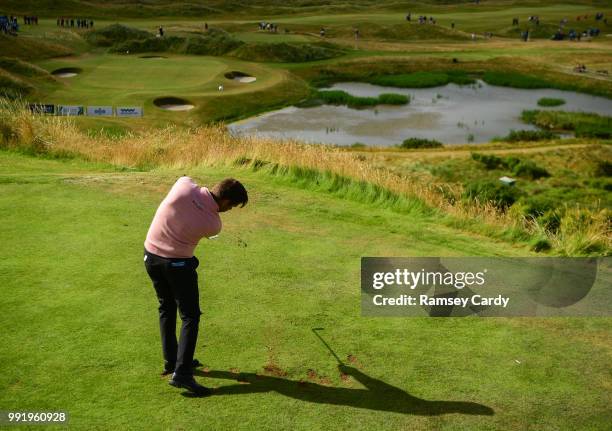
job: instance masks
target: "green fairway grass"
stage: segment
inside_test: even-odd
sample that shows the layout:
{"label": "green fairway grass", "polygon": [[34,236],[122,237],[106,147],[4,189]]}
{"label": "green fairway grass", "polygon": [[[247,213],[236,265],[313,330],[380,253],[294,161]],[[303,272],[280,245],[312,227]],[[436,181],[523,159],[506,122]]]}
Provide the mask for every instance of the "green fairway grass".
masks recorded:
{"label": "green fairway grass", "polygon": [[[19,15],[19,35],[0,35],[0,359],[0,411],[67,411],[70,423],[55,428],[82,430],[445,430],[609,431],[612,420],[612,318],[377,318],[361,316],[361,257],[527,256],[588,256],[611,256],[612,157],[610,116],[550,109],[523,111],[522,119],[539,130],[514,130],[498,142],[452,147],[416,137],[389,148],[321,146],[232,134],[224,124],[288,106],[315,106],[325,103],[375,110],[375,104],[419,104],[419,98],[387,91],[378,97],[360,97],[323,88],[337,82],[363,82],[401,88],[488,84],[524,88],[555,88],[612,98],[612,3],[604,0],[522,0],[383,2],[372,0],[251,0],[242,3],[223,0],[3,0],[0,15]],[[143,242],[156,209],[175,181],[183,174],[208,187],[229,176],[240,180],[248,190],[249,204],[222,214],[223,229],[216,240],[203,239],[196,250],[202,315],[195,357],[203,364],[194,377],[214,393],[197,399],[160,376],[163,366],[156,295],[143,264]],[[54,117],[29,112],[26,103],[96,106],[143,106],[144,117]],[[549,40],[565,17],[567,30],[601,29],[601,36],[576,42]],[[57,16],[94,19],[94,30],[57,27]],[[155,105],[157,98],[181,99],[195,108],[170,112]],[[50,75],[59,68],[78,68],[81,73],[69,79]],[[278,25],[278,33],[257,30],[261,21]],[[23,15],[39,15],[40,25],[23,25]],[[436,24],[418,25],[419,14],[435,18]],[[517,180],[512,189],[499,182],[503,175]],[[242,75],[257,78],[250,84],[231,79]],[[527,43],[519,39],[526,28],[532,36]],[[602,11],[610,24],[594,19]],[[526,20],[539,15],[540,26]],[[166,36],[155,37],[161,25]]]}
{"label": "green fairway grass", "polygon": [[[40,66],[51,72],[57,69],[67,67],[77,67],[82,69],[82,73],[72,78],[59,78],[61,85],[48,85],[44,96],[39,96],[41,101],[47,103],[67,104],[129,106],[144,106],[147,125],[157,122],[172,121],[183,124],[199,120],[202,111],[209,110],[208,105],[213,104],[220,112],[224,98],[262,91],[270,98],[277,98],[277,103],[285,100],[287,93],[279,94],[278,86],[282,87],[288,78],[285,72],[260,65],[227,58],[194,56],[181,56],[162,53],[165,58],[140,58],[146,54],[130,55],[116,55],[110,54],[57,59],[40,62]],[[152,103],[157,97],[181,97],[195,104],[195,110],[182,112],[170,112],[157,107]],[[224,74],[231,71],[240,71],[258,78],[255,82],[246,84],[227,79]],[[117,119],[108,120],[125,125],[139,124],[139,119]],[[83,123],[88,124],[93,119],[81,118]],[[219,84],[224,86],[224,92],[217,91]],[[206,119],[214,118],[214,114]]]}
{"label": "green fairway grass", "polygon": [[[81,58],[52,60],[41,63],[49,71],[64,67],[78,67],[83,69],[83,73],[73,78],[61,79],[65,85],[50,93],[51,100],[58,102],[65,99],[67,103],[80,103],[99,104],[106,103],[117,104],[150,102],[154,98],[166,95],[186,96],[197,99],[204,96],[218,95],[218,84],[224,84],[223,95],[258,90],[273,85],[282,79],[282,73],[264,67],[233,60],[210,57],[161,55],[168,58],[140,58],[146,54],[120,56],[111,54],[102,56],[89,56]],[[223,75],[230,70],[238,70],[257,77],[257,81],[249,84],[240,84],[227,79]]]}
{"label": "green fairway grass", "polygon": [[[0,155],[0,224],[4,246],[0,250],[0,282],[4,288],[0,325],[4,329],[0,406],[6,410],[67,410],[71,429],[145,428],[150,429],[371,429],[380,427],[398,429],[606,429],[609,417],[610,319],[426,319],[360,318],[359,263],[361,256],[529,255],[526,250],[443,227],[427,216],[403,214],[337,198],[247,169],[197,168],[188,172],[166,169],[144,172],[121,172],[114,168],[71,160],[36,159],[4,151]],[[204,241],[198,249],[202,322],[196,356],[210,371],[197,378],[216,389],[217,395],[202,399],[185,397],[158,375],[162,367],[155,296],[142,264],[142,243],[155,209],[171,184],[184,172],[206,185],[228,175],[240,178],[251,192],[249,205],[224,216],[224,229],[217,241]],[[311,332],[314,327],[326,328],[320,333],[350,368],[350,378],[341,378],[333,357]]]}
{"label": "green fairway grass", "polygon": [[[145,119],[79,119],[79,124],[88,129],[104,127],[135,130],[173,123],[190,126],[220,120],[231,121],[300,102],[313,95],[306,85],[331,81],[325,69],[332,69],[336,79],[376,80],[376,74],[445,73],[450,71],[480,75],[503,72],[508,76],[497,83],[510,84],[527,79],[529,84],[582,91],[611,97],[612,80],[596,70],[612,70],[609,52],[612,40],[606,37],[607,28],[594,20],[594,12],[601,11],[609,15],[612,9],[601,4],[494,2],[477,6],[470,4],[396,6],[374,5],[369,2],[345,2],[332,9],[322,5],[298,5],[295,12],[283,12],[285,6],[264,7],[265,1],[242,10],[229,10],[222,4],[208,14],[198,15],[199,6],[193,5],[194,13],[186,14],[182,4],[174,8],[155,1],[135,15],[131,4],[101,6],[99,14],[93,14],[96,31],[117,23],[148,32],[150,39],[146,44],[131,40],[108,47],[92,45],[91,30],[57,28],[55,16],[58,10],[48,11],[44,5],[38,8],[43,16],[38,26],[23,25],[19,37],[0,37],[1,55],[21,58],[50,71],[58,67],[81,67],[84,73],[72,79],[60,79],[61,83],[38,82],[0,70],[2,88],[13,87],[9,94],[20,93],[37,102],[94,105],[143,105]],[[542,28],[554,28],[562,18],[569,18],[568,27],[580,30],[593,26],[602,27],[602,35],[589,42],[548,41],[546,34],[528,44],[519,41],[511,19],[518,16],[521,29],[531,26],[526,20],[529,15],[540,15]],[[242,45],[217,57],[177,54],[191,46],[186,41],[193,39],[193,52],[199,52],[204,39],[220,28],[228,41]],[[180,97],[196,105],[192,111],[168,112],[153,106],[156,97]],[[168,59],[143,61],[139,56],[153,53],[112,53],[120,46],[141,50],[149,46]],[[241,84],[225,80],[223,74],[235,69],[258,77],[255,83]],[[273,22],[280,27],[277,34],[257,30],[260,21]],[[414,21],[421,15],[436,17],[437,25],[420,25]],[[168,47],[153,37],[160,25],[165,28]],[[572,72],[577,63],[588,64],[590,72],[582,75]],[[585,14],[591,18],[576,23],[575,16]],[[491,40],[481,37],[486,30],[495,33]],[[407,23],[404,16],[410,10],[413,22]],[[118,16],[108,17],[110,10],[121,10]],[[155,7],[168,11],[167,16],[160,16]],[[324,39],[318,35],[322,26],[327,31]],[[219,84],[225,85],[223,94],[217,91]],[[477,33],[477,41],[471,41],[471,32]],[[355,28],[360,30],[359,39],[354,36]],[[423,81],[439,82],[429,77]]]}

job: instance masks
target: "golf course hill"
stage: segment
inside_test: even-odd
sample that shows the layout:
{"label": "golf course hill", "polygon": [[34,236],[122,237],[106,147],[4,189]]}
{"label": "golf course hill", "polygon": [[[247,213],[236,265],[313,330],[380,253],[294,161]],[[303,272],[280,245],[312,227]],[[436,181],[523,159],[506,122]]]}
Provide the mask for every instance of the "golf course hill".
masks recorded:
{"label": "golf course hill", "polygon": [[[590,139],[577,139],[566,144],[552,140],[534,151],[547,157],[534,162],[529,156],[534,144],[526,143],[524,148],[513,142],[475,148],[453,150],[437,145],[433,148],[421,145],[411,158],[427,167],[426,160],[453,158],[446,162],[433,162],[431,170],[434,176],[414,175],[397,167],[405,159],[401,148],[396,150],[396,162],[390,161],[384,169],[377,160],[392,152],[349,151],[336,147],[304,144],[293,140],[278,141],[274,139],[230,134],[222,124],[183,130],[172,127],[122,135],[84,133],[69,119],[32,114],[18,103],[4,100],[0,106],[3,115],[0,127],[2,147],[8,150],[49,157],[79,158],[114,165],[121,169],[138,170],[169,166],[227,166],[277,178],[304,189],[327,193],[338,198],[387,209],[399,216],[421,217],[434,221],[444,230],[451,228],[505,242],[511,247],[553,254],[594,255],[610,253],[611,239],[607,232],[607,210],[588,204],[595,192],[607,202],[607,196],[610,149]],[[590,183],[587,194],[574,193],[574,201],[585,205],[570,209],[561,205],[556,176],[562,171],[556,166],[570,153],[586,155],[580,162],[588,174],[584,180]],[[538,182],[518,188],[509,188],[491,179],[499,175],[495,169],[513,170],[515,176]],[[163,97],[155,101],[164,110],[191,110],[194,102],[183,98]],[[462,171],[468,181],[456,191],[454,177],[444,173],[446,169]],[[540,198],[531,198],[531,187],[540,189]]]}
{"label": "golf course hill", "polygon": [[[60,2],[54,10],[39,6],[40,24],[23,24],[16,34],[0,35],[0,94],[3,98],[3,147],[54,156],[65,154],[134,169],[174,165],[175,150],[165,139],[194,157],[180,162],[194,167],[203,161],[284,175],[343,196],[365,194],[367,202],[435,214],[440,223],[540,253],[555,255],[596,255],[609,253],[610,169],[609,143],[612,131],[608,100],[612,98],[610,43],[601,13],[612,13],[603,2],[466,2],[425,1],[418,4],[385,4],[373,1],[299,2],[292,5],[260,0],[236,7],[227,2],[171,2],[157,0],[143,4],[132,2]],[[28,105],[63,107],[61,112],[99,112],[100,116],[79,115],[71,118],[28,116],[20,112]],[[203,141],[212,136],[237,148],[230,155],[201,154],[196,136]],[[588,34],[580,40],[549,40],[560,24]],[[485,107],[497,98],[517,102],[493,105],[466,122],[462,109]],[[274,138],[274,133],[289,133],[289,123],[297,123],[302,134],[292,139]],[[113,115],[120,106],[144,115],[131,117]],[[9,0],[6,6],[16,13],[31,4]],[[73,26],[67,18],[89,15],[85,26]],[[119,155],[118,143],[133,152],[127,159]],[[377,125],[357,124],[371,113]],[[526,30],[532,34],[527,42],[520,38]],[[141,149],[136,142],[157,143]],[[264,123],[278,115],[280,123]],[[56,135],[60,123],[65,136]],[[597,26],[601,34],[587,33]],[[327,143],[319,148],[311,142]],[[35,131],[26,133],[23,124]]]}

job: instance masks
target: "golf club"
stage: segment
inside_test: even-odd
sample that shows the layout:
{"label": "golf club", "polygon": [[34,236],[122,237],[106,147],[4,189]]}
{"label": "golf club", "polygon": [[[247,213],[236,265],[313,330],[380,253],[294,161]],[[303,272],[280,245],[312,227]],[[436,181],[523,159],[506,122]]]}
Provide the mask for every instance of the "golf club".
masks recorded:
{"label": "golf club", "polygon": [[334,357],[337,361],[339,365],[344,365],[343,361],[339,358],[337,354],[333,351],[326,341],[319,335],[317,331],[321,331],[325,328],[312,328],[312,330],[316,337],[320,338],[319,339],[325,346]]}

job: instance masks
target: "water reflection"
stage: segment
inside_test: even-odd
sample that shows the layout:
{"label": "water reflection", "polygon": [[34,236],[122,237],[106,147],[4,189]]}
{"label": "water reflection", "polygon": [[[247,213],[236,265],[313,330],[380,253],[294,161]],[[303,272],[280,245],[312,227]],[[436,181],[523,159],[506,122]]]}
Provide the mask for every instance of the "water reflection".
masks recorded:
{"label": "water reflection", "polygon": [[[410,137],[434,139],[449,144],[477,143],[488,142],[494,137],[506,135],[511,129],[517,130],[536,129],[520,120],[522,109],[555,109],[559,110],[593,112],[605,115],[612,115],[612,100],[573,92],[547,89],[529,90],[492,86],[480,81],[476,85],[462,86],[451,84],[446,86],[427,89],[402,89],[359,83],[340,83],[331,87],[358,96],[376,96],[388,92],[410,95],[412,99],[408,106],[378,106],[374,108],[356,110],[341,106],[323,106],[311,108],[289,107],[229,125],[230,130],[241,133],[245,132],[281,138],[295,138],[305,141],[344,145],[351,145],[358,142],[376,146],[395,145]],[[542,108],[537,105],[537,100],[542,97],[563,98],[567,104],[554,108]]]}

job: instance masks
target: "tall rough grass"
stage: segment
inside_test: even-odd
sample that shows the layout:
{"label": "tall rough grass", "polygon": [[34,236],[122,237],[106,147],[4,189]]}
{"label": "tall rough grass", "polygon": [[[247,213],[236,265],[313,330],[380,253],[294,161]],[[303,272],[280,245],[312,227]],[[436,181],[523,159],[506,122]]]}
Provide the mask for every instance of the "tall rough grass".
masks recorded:
{"label": "tall rough grass", "polygon": [[[150,168],[161,166],[180,168],[220,165],[237,166],[266,171],[270,174],[289,178],[311,188],[318,188],[347,198],[379,204],[401,211],[418,211],[424,214],[437,216],[444,224],[503,239],[515,241],[528,241],[535,234],[540,235],[542,230],[536,223],[510,211],[501,211],[488,202],[466,201],[459,199],[462,190],[450,190],[447,184],[436,184],[410,177],[401,176],[389,170],[376,167],[352,153],[336,147],[304,144],[294,140],[279,141],[274,139],[254,136],[233,135],[222,125],[212,125],[189,129],[170,127],[112,137],[105,133],[87,134],[79,130],[70,118],[31,114],[23,103],[0,99],[0,148],[11,149],[38,155],[61,156],[77,156],[90,161],[103,162],[125,167]],[[609,217],[602,214],[589,214],[581,211],[574,216],[567,214],[558,233],[547,232],[546,237],[557,253],[577,255],[586,254],[608,254],[612,248]]]}

